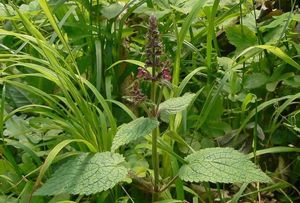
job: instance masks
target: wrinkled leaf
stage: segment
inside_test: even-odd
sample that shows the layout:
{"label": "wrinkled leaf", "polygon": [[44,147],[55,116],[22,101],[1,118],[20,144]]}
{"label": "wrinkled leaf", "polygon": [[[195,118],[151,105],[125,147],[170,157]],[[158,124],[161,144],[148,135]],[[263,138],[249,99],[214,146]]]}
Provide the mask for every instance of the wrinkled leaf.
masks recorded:
{"label": "wrinkled leaf", "polygon": [[159,105],[159,112],[162,119],[163,120],[165,121],[169,115],[173,115],[186,109],[193,100],[195,96],[195,94],[193,93],[187,93],[181,97],[173,98],[169,99],[165,101]]}
{"label": "wrinkled leaf", "polygon": [[128,171],[125,167],[121,165],[125,160],[123,156],[119,154],[107,152],[92,154],[84,153],[75,158],[72,159],[63,164],[45,184],[34,193],[34,195],[56,195],[64,193],[75,194],[88,195],[93,194],[110,189],[120,182],[126,178]]}
{"label": "wrinkled leaf", "polygon": [[272,180],[259,169],[243,154],[231,148],[206,148],[189,155],[185,159],[187,162],[187,164],[182,166],[179,172],[179,176],[183,181],[198,182],[207,181],[215,183],[233,183],[237,182],[241,183],[260,182],[269,182]]}
{"label": "wrinkled leaf", "polygon": [[5,122],[5,126],[4,135],[7,137],[16,139],[23,144],[30,146],[34,143],[38,143],[42,140],[49,140],[59,136],[60,133],[62,133],[62,129],[54,124],[51,119],[36,117],[31,117],[27,118],[25,117],[27,116],[23,115],[18,116],[14,115],[9,119]]}
{"label": "wrinkled leaf", "polygon": [[118,131],[117,132],[115,137],[114,138],[112,146],[112,151],[116,150],[117,149],[121,146],[129,143],[137,139],[145,136],[151,133],[153,129],[154,129],[159,126],[159,122],[155,119],[141,117],[141,118],[136,119],[129,123],[122,125]]}

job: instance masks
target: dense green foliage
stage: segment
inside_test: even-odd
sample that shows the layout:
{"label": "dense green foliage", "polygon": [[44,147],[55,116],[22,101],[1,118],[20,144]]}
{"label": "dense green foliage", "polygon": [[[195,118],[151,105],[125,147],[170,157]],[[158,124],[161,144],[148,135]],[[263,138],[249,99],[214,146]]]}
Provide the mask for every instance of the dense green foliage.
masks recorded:
{"label": "dense green foliage", "polygon": [[300,158],[300,92],[300,26],[299,1],[295,0],[238,0],[119,0],[114,1],[98,0],[29,0],[7,1],[0,2],[0,85],[1,89],[0,116],[0,202],[42,203],[51,202],[254,202],[300,202]]}

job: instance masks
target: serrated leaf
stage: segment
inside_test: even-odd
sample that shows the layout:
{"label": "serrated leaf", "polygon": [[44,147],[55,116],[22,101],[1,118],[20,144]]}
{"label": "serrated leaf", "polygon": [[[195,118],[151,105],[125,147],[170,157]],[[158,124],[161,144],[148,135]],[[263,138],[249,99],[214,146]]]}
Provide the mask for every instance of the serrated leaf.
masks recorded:
{"label": "serrated leaf", "polygon": [[226,183],[233,183],[237,182],[241,183],[260,182],[271,182],[271,179],[267,175],[257,168],[255,164],[250,161],[245,155],[231,148],[206,148],[189,155],[185,159],[187,162],[187,164],[182,166],[179,172],[179,176],[182,180],[192,182],[201,182]]}
{"label": "serrated leaf", "polygon": [[175,114],[182,111],[186,109],[193,100],[196,94],[192,93],[186,93],[186,94],[180,97],[174,98],[169,99],[161,103],[158,110],[162,119],[163,120],[165,121],[168,116],[171,115]]}
{"label": "serrated leaf", "polygon": [[121,146],[129,143],[137,139],[145,136],[151,133],[153,129],[154,129],[159,126],[159,122],[155,119],[141,117],[137,119],[136,119],[129,123],[122,125],[118,131],[117,132],[115,137],[114,138],[112,146],[112,151],[114,151],[120,147]]}
{"label": "serrated leaf", "polygon": [[86,195],[94,194],[103,191],[107,190],[113,187],[118,183],[125,179],[128,173],[128,171],[122,164],[125,160],[123,156],[119,154],[107,152],[92,154],[84,153],[75,158],[72,159],[63,164],[45,184],[34,193],[34,195],[56,195],[64,193]]}

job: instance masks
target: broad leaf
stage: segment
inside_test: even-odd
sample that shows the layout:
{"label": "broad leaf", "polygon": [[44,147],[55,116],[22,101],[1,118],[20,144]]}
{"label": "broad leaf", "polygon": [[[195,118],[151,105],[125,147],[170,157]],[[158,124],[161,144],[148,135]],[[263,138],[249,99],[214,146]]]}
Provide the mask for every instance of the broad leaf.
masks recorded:
{"label": "broad leaf", "polygon": [[248,27],[239,25],[235,25],[233,26],[229,26],[225,29],[226,35],[230,43],[236,47],[238,52],[244,49],[257,44],[257,37],[256,37],[254,32],[249,29]]}
{"label": "broad leaf", "polygon": [[39,103],[39,101],[37,97],[22,90],[14,87],[12,86],[7,86],[6,94],[6,98],[8,102],[12,107],[16,108],[31,104],[35,103]]}
{"label": "broad leaf", "polygon": [[114,151],[124,144],[127,144],[137,139],[145,136],[151,133],[153,129],[154,129],[159,126],[159,122],[155,119],[141,117],[141,118],[136,119],[129,123],[122,125],[118,131],[117,132],[115,137],[114,138],[112,146],[112,151]]}
{"label": "broad leaf", "polygon": [[253,89],[258,88],[264,85],[268,82],[268,78],[269,79],[267,75],[263,73],[254,73],[248,76],[246,76],[245,81],[244,87],[248,89]]}
{"label": "broad leaf", "polygon": [[233,183],[237,182],[241,183],[260,182],[271,182],[271,179],[259,169],[243,154],[231,148],[207,148],[196,152],[186,157],[187,164],[182,166],[179,172],[179,176],[182,180],[186,181],[195,182],[203,182],[224,183]]}
{"label": "broad leaf", "polygon": [[46,183],[39,189],[33,195],[55,195],[64,193],[75,194],[88,195],[107,190],[113,187],[118,183],[125,179],[128,173],[128,171],[122,164],[125,160],[123,156],[119,154],[107,152],[92,154],[84,153],[75,158],[70,160],[62,165]]}
{"label": "broad leaf", "polygon": [[106,17],[106,18],[110,20],[111,19],[115,17],[120,14],[121,10],[122,12],[123,7],[122,5],[118,3],[115,3],[110,5],[106,7],[105,7],[101,10],[101,14]]}
{"label": "broad leaf", "polygon": [[174,98],[169,99],[165,101],[159,105],[159,112],[162,119],[162,120],[166,121],[166,118],[170,115],[172,115],[182,111],[186,109],[193,100],[196,94],[192,93],[186,93],[186,94],[180,97]]}

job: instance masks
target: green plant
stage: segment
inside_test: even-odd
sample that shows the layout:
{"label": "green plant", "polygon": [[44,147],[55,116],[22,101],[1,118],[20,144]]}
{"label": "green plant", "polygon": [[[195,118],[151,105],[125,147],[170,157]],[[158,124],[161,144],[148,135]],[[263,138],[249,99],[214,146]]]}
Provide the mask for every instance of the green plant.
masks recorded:
{"label": "green plant", "polygon": [[[160,186],[159,162],[158,145],[160,138],[158,117],[161,116],[166,122],[170,116],[181,112],[186,109],[196,95],[192,94],[186,94],[182,97],[172,98],[160,103],[163,86],[163,81],[168,82],[170,76],[165,63],[161,62],[160,58],[162,51],[155,17],[151,16],[149,22],[150,26],[148,34],[149,40],[146,49],[147,56],[146,67],[152,68],[152,74],[146,69],[140,68],[137,77],[143,80],[151,82],[151,96],[149,109],[144,103],[145,111],[149,113],[149,118],[142,117],[120,127],[113,141],[112,148],[112,152],[106,152],[94,154],[89,156],[85,154],[81,155],[62,166],[46,184],[34,194],[37,195],[48,195],[59,194],[65,192],[73,194],[90,194],[107,190],[126,178],[127,171],[126,167],[118,166],[124,159],[121,155],[114,152],[121,146],[129,143],[152,132],[152,148],[153,186],[153,201],[157,201],[160,193],[169,187],[175,179],[173,179],[163,187]],[[272,180],[259,170],[244,156],[235,150],[228,148],[212,148],[201,150],[193,153],[184,159],[180,158],[184,165],[181,168],[178,175],[182,180],[193,182],[205,181],[225,183],[242,182],[269,182]],[[145,96],[138,90],[138,86],[134,85],[133,90],[135,94],[134,102],[138,104],[145,101]],[[74,169],[74,172],[68,170],[68,168]],[[161,146],[165,142],[162,140]],[[93,176],[88,175],[93,173]]]}
{"label": "green plant", "polygon": [[[268,201],[272,198],[282,202],[298,201],[299,167],[299,56],[298,34],[299,15],[295,10],[297,1],[265,1],[261,4],[252,0],[228,1],[157,0],[109,1],[54,1],[36,0],[32,1],[2,1],[0,5],[0,76],[1,93],[0,124],[1,139],[0,148],[0,202],[148,202],[152,201],[163,202]],[[264,174],[258,167],[268,174]]]}

